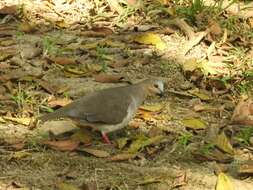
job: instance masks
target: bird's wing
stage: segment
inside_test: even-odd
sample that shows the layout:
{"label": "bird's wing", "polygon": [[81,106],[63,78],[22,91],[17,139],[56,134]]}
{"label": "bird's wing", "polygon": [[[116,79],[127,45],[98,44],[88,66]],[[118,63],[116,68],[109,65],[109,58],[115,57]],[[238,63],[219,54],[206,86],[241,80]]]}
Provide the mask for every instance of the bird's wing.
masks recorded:
{"label": "bird's wing", "polygon": [[106,90],[99,93],[96,93],[91,96],[82,98],[69,107],[68,112],[69,117],[75,118],[76,119],[85,120],[88,122],[93,123],[97,123],[116,124],[121,123],[123,120],[127,115],[129,106],[130,106],[132,100],[130,95],[127,93],[119,89],[116,91]]}

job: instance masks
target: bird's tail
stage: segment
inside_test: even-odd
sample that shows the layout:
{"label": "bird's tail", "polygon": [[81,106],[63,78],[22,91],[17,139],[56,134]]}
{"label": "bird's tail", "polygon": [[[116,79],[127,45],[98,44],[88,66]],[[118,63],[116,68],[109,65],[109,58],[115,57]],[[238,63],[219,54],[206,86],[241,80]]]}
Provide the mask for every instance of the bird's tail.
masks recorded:
{"label": "bird's tail", "polygon": [[59,109],[51,113],[46,114],[42,116],[38,117],[38,121],[39,120],[43,122],[47,121],[48,120],[58,119],[64,117],[66,117],[66,113],[65,110],[61,109]]}

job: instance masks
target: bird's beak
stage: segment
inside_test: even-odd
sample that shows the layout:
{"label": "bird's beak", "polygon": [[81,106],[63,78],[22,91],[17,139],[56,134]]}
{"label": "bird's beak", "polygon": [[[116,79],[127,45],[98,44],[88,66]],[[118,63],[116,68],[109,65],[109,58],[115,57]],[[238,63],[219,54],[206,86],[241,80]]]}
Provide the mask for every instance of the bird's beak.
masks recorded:
{"label": "bird's beak", "polygon": [[157,94],[159,97],[163,97],[164,96],[164,92],[162,91],[161,91]]}

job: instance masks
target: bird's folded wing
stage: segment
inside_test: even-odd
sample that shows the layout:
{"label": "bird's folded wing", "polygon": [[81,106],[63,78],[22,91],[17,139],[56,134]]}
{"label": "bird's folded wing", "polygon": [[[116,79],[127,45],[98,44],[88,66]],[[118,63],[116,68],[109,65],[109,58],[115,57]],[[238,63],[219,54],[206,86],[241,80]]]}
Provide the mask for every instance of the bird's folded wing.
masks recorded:
{"label": "bird's folded wing", "polygon": [[84,119],[91,123],[97,123],[116,124],[121,123],[128,113],[128,109],[131,103],[131,98],[128,97],[128,96],[116,94],[110,94],[110,98],[107,94],[100,94],[90,98],[90,100],[82,101],[81,99],[75,103],[80,105],[78,106],[74,105],[75,109],[70,109],[69,116],[76,119],[84,120]]}

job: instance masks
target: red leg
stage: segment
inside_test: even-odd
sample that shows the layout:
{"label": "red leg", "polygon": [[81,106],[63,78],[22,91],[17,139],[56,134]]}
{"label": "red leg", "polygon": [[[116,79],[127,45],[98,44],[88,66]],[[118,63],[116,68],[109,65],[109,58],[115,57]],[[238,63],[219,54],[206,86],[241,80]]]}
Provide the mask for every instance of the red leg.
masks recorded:
{"label": "red leg", "polygon": [[101,132],[103,139],[106,144],[111,144],[111,143],[106,133]]}

